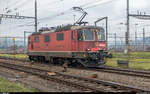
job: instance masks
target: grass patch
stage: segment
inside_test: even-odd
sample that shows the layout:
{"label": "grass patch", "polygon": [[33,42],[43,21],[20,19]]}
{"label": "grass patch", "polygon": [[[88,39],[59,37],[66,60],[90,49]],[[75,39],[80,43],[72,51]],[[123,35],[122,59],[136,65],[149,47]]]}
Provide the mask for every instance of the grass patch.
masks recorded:
{"label": "grass patch", "polygon": [[[129,68],[134,69],[139,69],[146,70],[150,70],[150,59],[130,59]],[[117,61],[118,60],[123,60],[120,58],[113,58],[111,59],[107,59],[107,63],[104,65],[114,67],[119,67],[121,66],[118,66]],[[148,62],[149,62],[149,63],[148,64]]]}
{"label": "grass patch", "polygon": [[28,55],[24,54],[14,54],[16,55],[10,54],[0,54],[0,56],[12,58],[27,59],[28,57]]}
{"label": "grass patch", "polygon": [[39,92],[39,90],[26,88],[25,87],[24,85],[19,83],[11,82],[3,78],[0,78],[0,92]]}
{"label": "grass patch", "polygon": [[[135,69],[150,70],[150,52],[131,52],[130,55],[129,62],[130,60],[129,64],[129,68],[134,69]],[[107,63],[104,65],[114,67],[119,67],[121,66],[118,66],[117,61],[118,60],[127,60],[127,58],[126,58],[124,53],[118,52],[110,52],[113,54],[113,58],[111,58],[107,59]]]}
{"label": "grass patch", "polygon": [[[150,58],[150,52],[131,52],[130,54],[130,58]],[[110,52],[112,53],[114,58],[123,57],[126,55],[122,52]]]}
{"label": "grass patch", "polygon": [[131,62],[129,65],[130,68],[135,69],[150,70],[150,63],[141,63]]}

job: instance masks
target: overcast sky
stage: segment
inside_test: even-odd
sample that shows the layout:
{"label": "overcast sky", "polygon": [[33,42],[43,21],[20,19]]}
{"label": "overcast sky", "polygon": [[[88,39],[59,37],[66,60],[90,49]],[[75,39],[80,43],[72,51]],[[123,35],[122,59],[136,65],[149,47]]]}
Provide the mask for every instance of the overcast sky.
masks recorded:
{"label": "overcast sky", "polygon": [[[108,16],[109,18],[109,32],[110,34],[117,33],[117,36],[124,36],[126,29],[125,25],[121,25],[118,23],[126,23],[126,0],[37,0],[38,4],[38,16],[39,28],[43,26],[48,26],[50,27],[65,24],[73,24],[74,22],[74,16],[72,16],[76,14],[75,19],[76,21],[82,14],[78,12],[73,11],[71,8],[75,6],[81,6],[88,14],[85,19],[85,20],[89,22],[90,25],[93,25],[94,21],[101,17]],[[32,26],[26,26],[29,25],[33,25],[34,20],[30,19],[22,20],[7,19],[3,19],[2,24],[0,24],[0,36],[23,36],[23,32],[26,31],[30,31],[34,32],[34,27]],[[17,11],[22,16],[34,16],[34,0],[0,0],[0,13],[4,13],[5,15],[9,9],[9,13],[6,14],[16,14]],[[137,29],[139,38],[140,37],[142,37],[142,28],[145,27],[146,36],[150,36],[150,28],[149,20],[146,21],[142,20],[138,20],[134,18],[131,17],[130,24],[131,29],[130,30],[130,37],[134,37],[135,30],[135,26],[136,22],[138,24]],[[146,12],[146,14],[150,14],[150,0],[130,0],[130,13],[135,14],[136,14],[138,10],[142,12]],[[99,25],[105,26],[102,21]]]}

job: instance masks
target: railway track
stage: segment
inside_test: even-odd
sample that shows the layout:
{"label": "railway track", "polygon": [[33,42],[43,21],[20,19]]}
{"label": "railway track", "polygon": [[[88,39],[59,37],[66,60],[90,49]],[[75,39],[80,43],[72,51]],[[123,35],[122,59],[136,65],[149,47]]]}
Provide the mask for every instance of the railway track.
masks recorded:
{"label": "railway track", "polygon": [[[134,76],[143,77],[150,78],[150,71],[137,70],[129,69],[123,69],[108,67],[103,67],[101,68],[95,68],[97,69],[89,68],[76,68],[74,69],[79,69],[83,70],[87,69],[85,70],[96,71],[104,72],[113,73],[125,75]],[[26,59],[22,59],[12,58],[0,57],[0,59],[6,59],[19,61],[26,62],[30,62],[30,61]],[[69,68],[73,68],[75,67],[71,67]]]}
{"label": "railway track", "polygon": [[[113,73],[124,75],[132,76],[143,77],[150,78],[150,71],[139,70],[127,69],[115,68],[109,67],[95,68],[97,69],[93,68],[95,69],[91,68],[79,68],[69,67],[71,68],[83,70],[96,71],[100,72],[98,71],[102,72]],[[15,60],[25,62],[30,62],[30,61],[26,59],[27,60],[23,59],[11,58],[0,57],[0,59],[4,59]]]}
{"label": "railway track", "polygon": [[[102,68],[97,69],[99,68],[96,69],[92,69],[86,68],[86,70],[94,71],[103,72],[112,73],[124,75],[130,76],[134,76],[141,77],[150,78],[150,71],[137,70],[127,69],[114,68],[110,67],[104,67]],[[79,69],[81,69],[80,67]]]}
{"label": "railway track", "polygon": [[[121,69],[109,67],[104,67],[99,69],[85,68],[76,68],[72,67],[75,69],[86,70],[92,71],[96,72],[94,71],[103,72],[112,73],[124,75],[132,76],[143,77],[150,78],[150,71],[135,70],[127,69]],[[29,62],[29,60],[20,59],[14,58],[8,58],[0,57],[0,59],[16,60],[18,61],[25,62]],[[134,86],[130,86],[128,87],[132,87]],[[124,85],[127,87],[129,86]],[[109,86],[108,84],[107,86]],[[136,86],[135,88],[137,88]],[[144,89],[143,91],[145,91]]]}
{"label": "railway track", "polygon": [[103,92],[125,92],[123,91],[128,92],[145,92],[150,91],[145,89],[144,89],[133,86],[125,85],[118,83],[108,81],[92,79],[88,78],[81,77],[77,76],[69,75],[57,72],[54,72],[57,74],[52,76],[47,73],[53,73],[52,71],[44,70],[37,68],[26,66],[19,65],[15,64],[5,63],[0,63],[0,66],[3,67],[19,71],[27,73],[38,76],[44,79],[54,81],[58,83],[65,84],[69,86],[70,86],[80,89],[84,91]]}
{"label": "railway track", "polygon": [[127,69],[122,69],[109,67],[105,67],[100,69],[95,69],[96,71],[100,71],[105,72],[114,73],[126,75],[135,76],[141,77],[150,78],[150,71],[137,70]]}

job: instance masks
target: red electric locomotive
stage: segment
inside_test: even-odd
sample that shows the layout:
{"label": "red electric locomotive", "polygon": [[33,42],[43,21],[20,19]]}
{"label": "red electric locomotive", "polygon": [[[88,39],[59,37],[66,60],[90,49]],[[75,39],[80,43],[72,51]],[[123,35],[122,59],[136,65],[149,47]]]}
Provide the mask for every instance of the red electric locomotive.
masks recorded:
{"label": "red electric locomotive", "polygon": [[28,51],[29,59],[35,61],[48,61],[56,63],[60,63],[62,64],[66,62],[70,62],[72,64],[81,65],[85,67],[96,67],[103,66],[105,62],[104,61],[106,54],[104,51],[106,47],[105,34],[104,30],[102,27],[92,26],[83,26],[70,25],[66,26],[48,29],[40,29],[39,32],[35,32],[31,35],[29,36]]}

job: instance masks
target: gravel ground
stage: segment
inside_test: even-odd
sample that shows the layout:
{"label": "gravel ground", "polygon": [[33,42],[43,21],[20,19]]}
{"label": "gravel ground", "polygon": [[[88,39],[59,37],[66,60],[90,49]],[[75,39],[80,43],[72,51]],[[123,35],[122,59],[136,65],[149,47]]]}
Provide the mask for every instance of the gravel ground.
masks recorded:
{"label": "gravel ground", "polygon": [[[68,74],[80,76],[85,77],[89,77],[90,79],[93,74],[97,74],[98,76],[99,77],[95,79],[98,79],[103,80],[112,81],[124,84],[129,85],[140,87],[146,89],[150,89],[150,79],[142,77],[138,77],[134,76],[136,77],[130,76],[117,74],[113,73],[101,72],[96,72],[84,70],[74,69],[68,68],[68,71],[64,73]],[[29,62],[21,63],[17,61],[13,62],[15,63],[27,66],[31,66],[45,69],[58,72],[60,72],[64,69],[62,67],[49,65],[36,63],[32,64],[28,63]],[[6,61],[5,59],[4,61]]]}
{"label": "gravel ground", "polygon": [[41,92],[81,92],[81,91],[72,87],[71,87],[57,83],[51,81],[45,80],[42,79],[36,76],[30,75],[23,72],[20,72],[13,70],[0,67],[0,76],[5,78],[9,80],[10,81],[12,81],[17,83],[21,83],[25,85],[25,87],[29,88],[33,88],[37,89]]}

